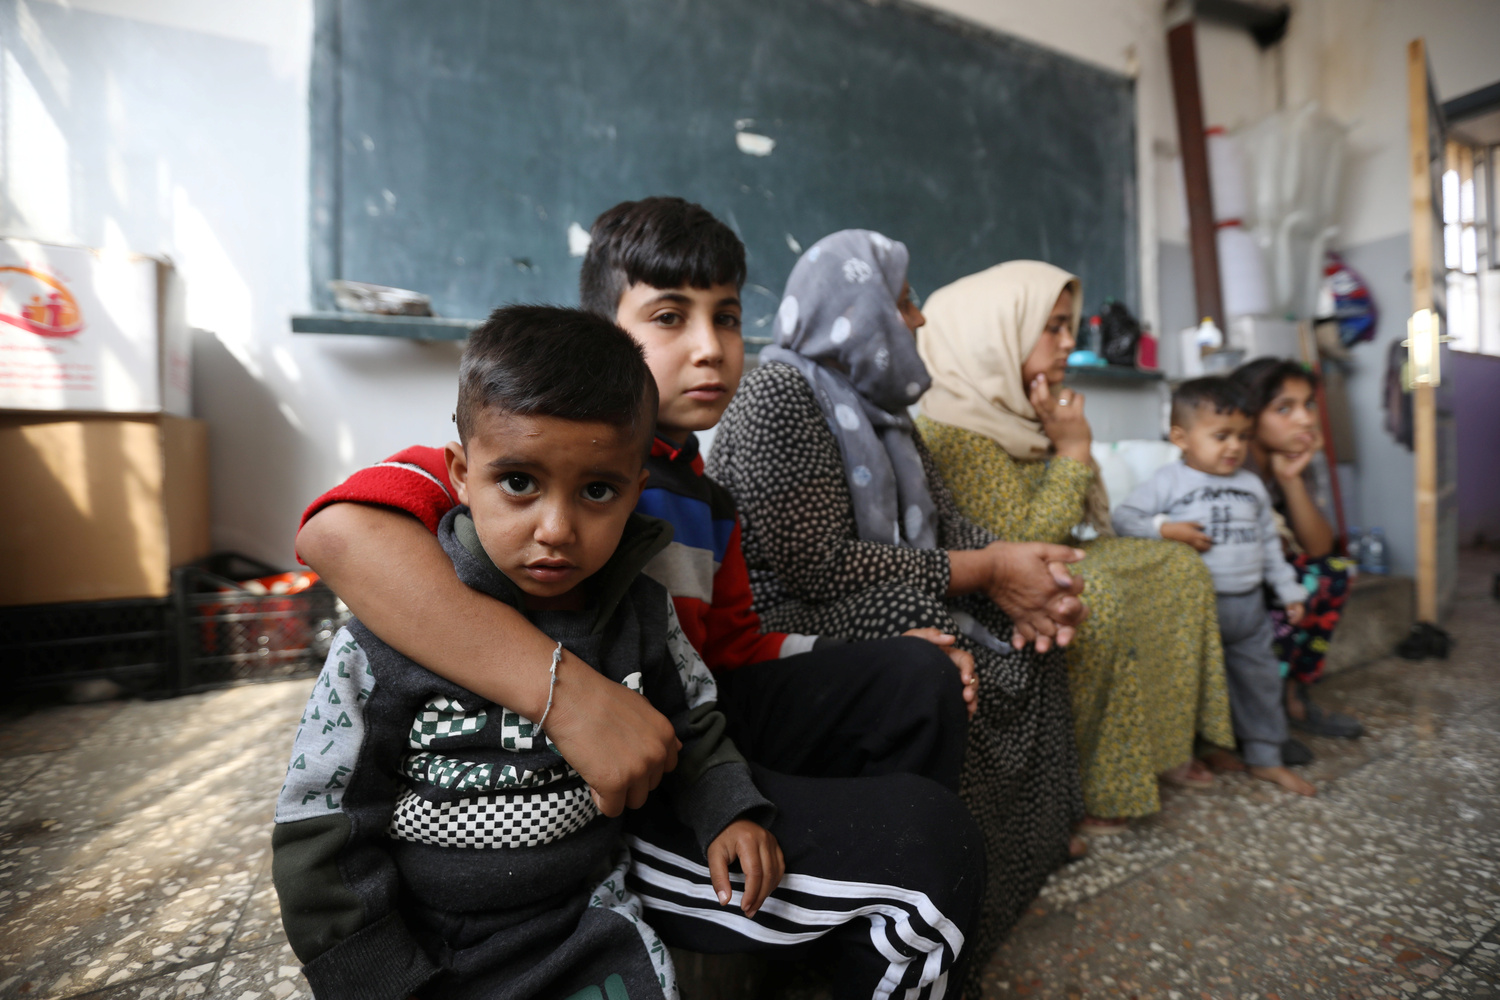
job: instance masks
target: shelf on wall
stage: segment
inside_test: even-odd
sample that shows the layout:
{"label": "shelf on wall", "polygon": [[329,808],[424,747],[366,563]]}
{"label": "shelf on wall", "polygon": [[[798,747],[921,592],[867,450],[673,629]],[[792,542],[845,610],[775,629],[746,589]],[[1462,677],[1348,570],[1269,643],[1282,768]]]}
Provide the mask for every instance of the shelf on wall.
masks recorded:
{"label": "shelf on wall", "polygon": [[1065,371],[1068,378],[1078,377],[1115,382],[1152,382],[1164,379],[1164,374],[1160,371],[1141,370],[1131,367],[1112,365],[1108,366],[1068,366]]}
{"label": "shelf on wall", "polygon": [[291,316],[292,333],[378,336],[425,341],[464,340],[483,320],[414,316],[395,316],[341,312],[318,312]]}

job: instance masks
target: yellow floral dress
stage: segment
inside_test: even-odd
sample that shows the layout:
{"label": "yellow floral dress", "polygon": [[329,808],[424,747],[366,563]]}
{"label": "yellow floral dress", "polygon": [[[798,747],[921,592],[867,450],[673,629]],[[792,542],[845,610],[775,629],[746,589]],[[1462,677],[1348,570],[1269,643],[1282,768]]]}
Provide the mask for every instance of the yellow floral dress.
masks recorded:
{"label": "yellow floral dress", "polygon": [[[1203,562],[1190,547],[1176,542],[1105,537],[1080,545],[1088,554],[1081,567],[1090,614],[1067,652],[1070,692],[1086,812],[1097,817],[1140,817],[1159,810],[1157,774],[1190,760],[1195,735],[1220,746],[1234,746],[1212,580]],[[1083,520],[1085,494],[1095,473],[1088,465],[1066,458],[1032,461],[1015,460],[997,442],[974,432],[918,417],[920,431],[964,515],[1008,541],[1072,543],[1071,530]]]}

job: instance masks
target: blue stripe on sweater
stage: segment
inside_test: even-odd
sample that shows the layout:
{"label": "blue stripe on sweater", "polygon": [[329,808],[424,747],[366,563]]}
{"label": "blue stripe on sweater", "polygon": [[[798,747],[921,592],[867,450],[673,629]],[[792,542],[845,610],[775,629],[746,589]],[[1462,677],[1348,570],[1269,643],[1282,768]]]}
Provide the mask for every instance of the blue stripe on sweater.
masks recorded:
{"label": "blue stripe on sweater", "polygon": [[643,492],[636,508],[637,512],[665,520],[672,524],[674,531],[674,541],[690,547],[711,551],[715,565],[722,563],[735,525],[734,519],[713,519],[708,502],[703,500],[648,486]]}

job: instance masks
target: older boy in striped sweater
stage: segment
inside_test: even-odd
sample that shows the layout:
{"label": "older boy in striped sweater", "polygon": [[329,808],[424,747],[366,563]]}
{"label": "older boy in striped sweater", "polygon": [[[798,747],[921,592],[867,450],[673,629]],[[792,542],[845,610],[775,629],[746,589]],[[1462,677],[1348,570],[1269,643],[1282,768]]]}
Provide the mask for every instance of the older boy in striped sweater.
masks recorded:
{"label": "older boy in striped sweater", "polygon": [[[733,498],[705,474],[694,433],[714,426],[737,387],[744,365],[739,290],[745,279],[744,247],[731,230],[701,207],[677,198],[653,198],[619,204],[596,219],[580,279],[582,307],[619,324],[644,348],[660,397],[648,479],[637,510],[672,523],[676,540],[644,569],[671,593],[685,635],[715,673],[732,737],[750,759],[784,773],[823,777],[915,773],[956,789],[964,753],[966,707],[972,713],[978,691],[971,659],[933,628],[874,643],[762,631],[752,600]],[[431,532],[455,501],[439,449],[413,446],[357,474],[310,505],[297,544],[300,553],[365,620],[380,620],[397,646],[414,620],[401,606],[419,606],[444,583],[445,568],[391,514],[354,505],[389,507],[412,514]],[[440,656],[426,661],[435,672],[497,700],[516,696],[505,688],[509,678]],[[597,754],[606,777],[640,753],[640,746],[619,744]],[[605,784],[590,768],[592,746],[573,753],[591,784]],[[659,777],[660,770],[629,786],[632,806]],[[413,626],[408,652],[421,649],[422,638]],[[392,561],[408,585],[388,579]]]}

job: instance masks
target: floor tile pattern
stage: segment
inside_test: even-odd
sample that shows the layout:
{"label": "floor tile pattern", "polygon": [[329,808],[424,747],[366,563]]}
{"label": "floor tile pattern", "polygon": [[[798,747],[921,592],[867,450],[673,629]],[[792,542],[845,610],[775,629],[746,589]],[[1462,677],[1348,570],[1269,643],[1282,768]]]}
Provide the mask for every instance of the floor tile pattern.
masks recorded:
{"label": "floor tile pattern", "polygon": [[[1500,554],[1465,556],[1458,605],[1449,624],[1458,645],[1451,660],[1412,663],[1392,658],[1336,676],[1318,689],[1321,704],[1361,716],[1370,733],[1359,741],[1308,740],[1319,759],[1305,770],[1320,794],[1305,800],[1243,776],[1222,777],[1215,788],[1198,792],[1165,790],[1163,812],[1114,838],[1095,838],[1089,858],[1058,873],[987,967],[985,997],[1284,1000],[1296,998],[1500,998],[1500,605],[1488,596]],[[0,998],[296,1000],[311,996],[283,936],[270,875],[269,835],[276,793],[309,680],[240,687],[172,700],[47,707],[0,719]]]}
{"label": "floor tile pattern", "polygon": [[1092,839],[1090,858],[1058,873],[987,967],[985,997],[1286,1000],[1294,998],[1500,998],[1500,605],[1489,596],[1500,553],[1473,553],[1463,559],[1459,601],[1448,625],[1457,643],[1452,659],[1414,663],[1394,657],[1333,677],[1315,693],[1320,704],[1360,716],[1369,734],[1356,742],[1307,738],[1318,759],[1303,771],[1320,789],[1317,798],[1304,799],[1241,775],[1225,776],[1209,791],[1164,790],[1164,809],[1120,837]]}

